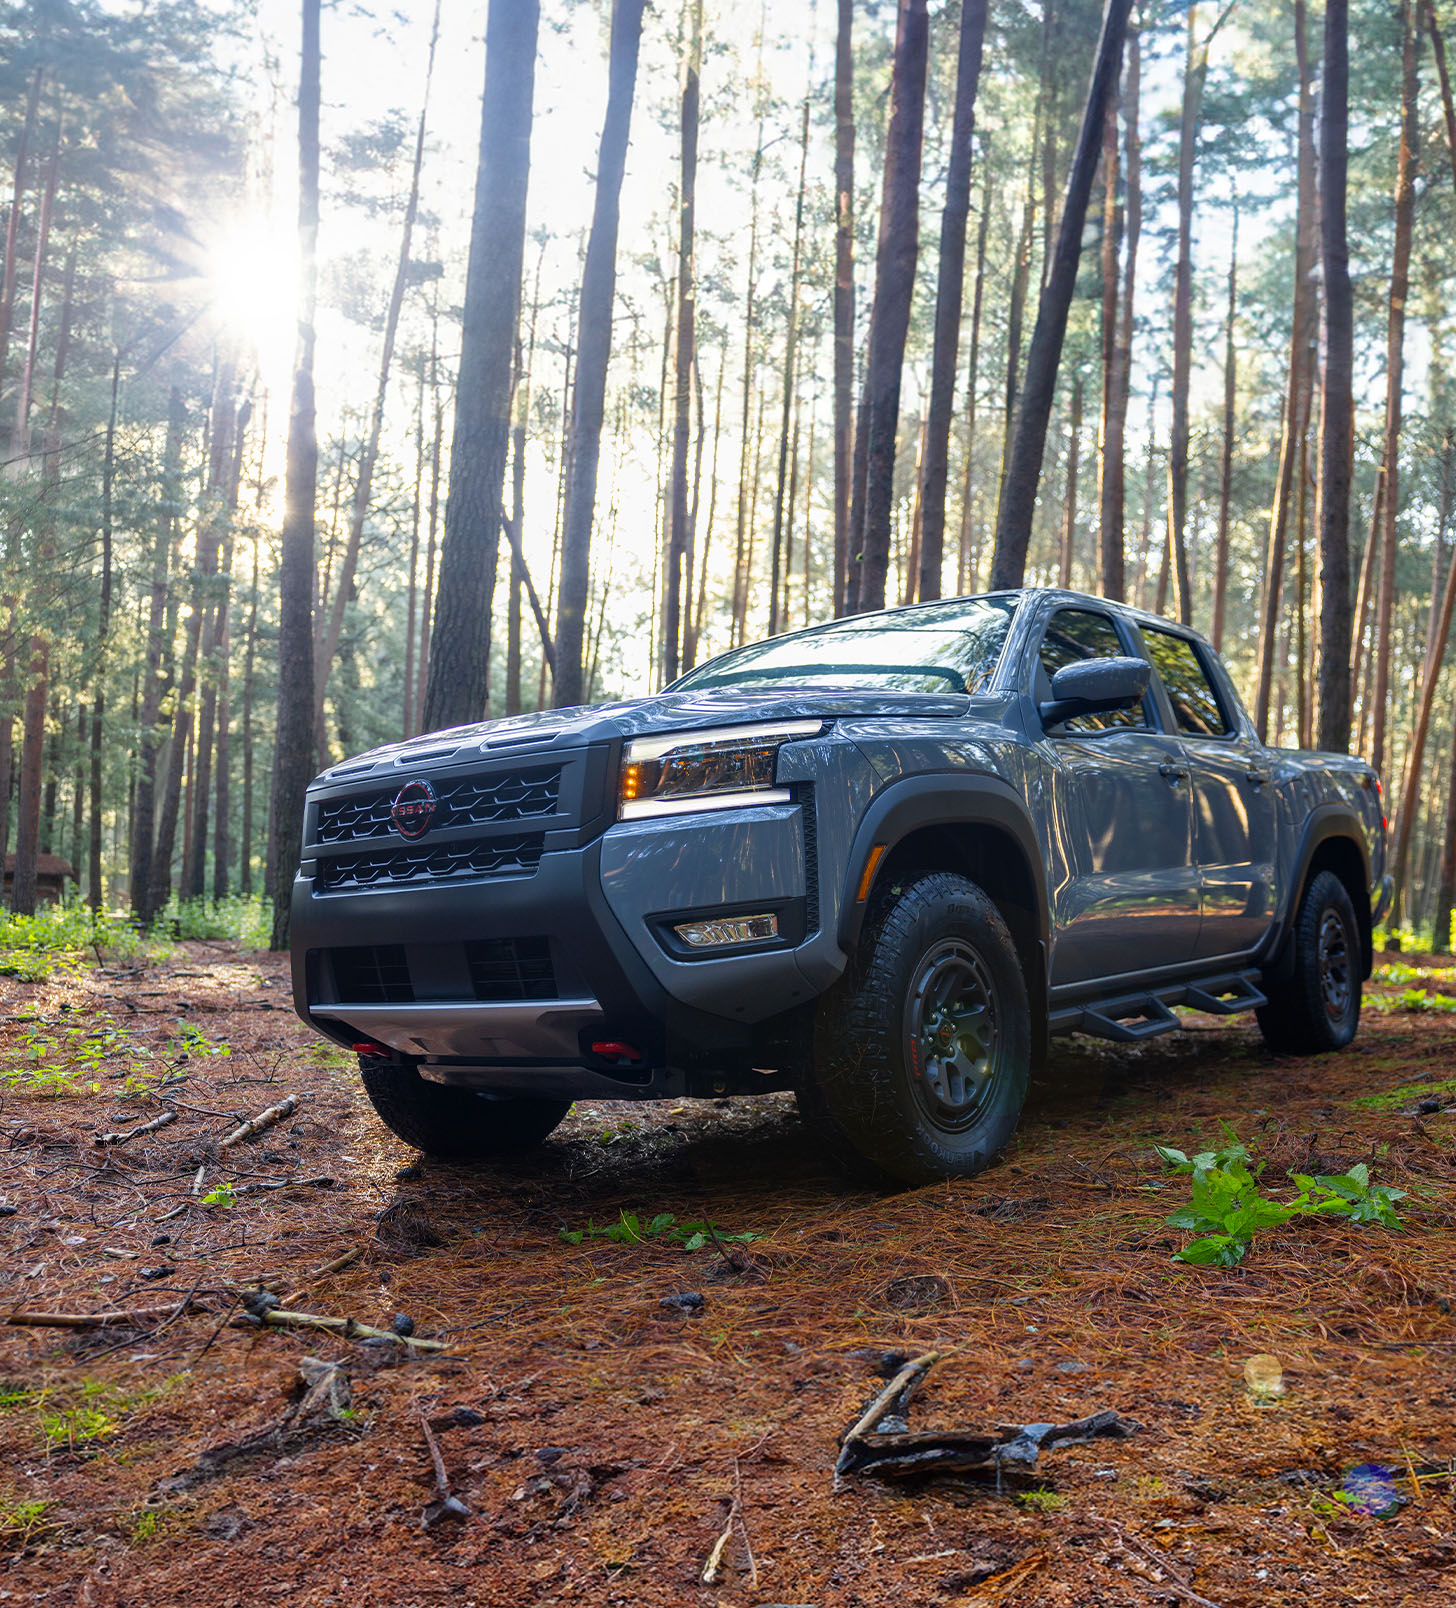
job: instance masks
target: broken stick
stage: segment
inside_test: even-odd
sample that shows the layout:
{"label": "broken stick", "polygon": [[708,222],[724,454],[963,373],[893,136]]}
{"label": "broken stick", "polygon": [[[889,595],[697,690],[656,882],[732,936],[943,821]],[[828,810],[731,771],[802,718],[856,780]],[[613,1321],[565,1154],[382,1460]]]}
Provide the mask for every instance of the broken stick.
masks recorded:
{"label": "broken stick", "polygon": [[348,1317],[333,1317],[273,1307],[259,1317],[243,1315],[234,1321],[240,1326],[251,1327],[261,1322],[264,1326],[322,1329],[349,1338],[383,1340],[423,1350],[444,1351],[449,1348],[444,1342],[401,1335],[391,1330],[381,1330]]}
{"label": "broken stick", "polygon": [[178,1114],[176,1110],[169,1109],[154,1119],[128,1130],[99,1134],[94,1137],[94,1144],[98,1146],[108,1146],[125,1143],[136,1137],[156,1131],[176,1121]]}
{"label": "broken stick", "polygon": [[928,1372],[941,1358],[941,1352],[933,1351],[905,1363],[869,1406],[858,1421],[848,1430],[841,1442],[841,1446],[846,1448],[854,1441],[872,1432],[893,1407],[898,1405],[902,1411],[908,1400]]}
{"label": "broken stick", "polygon": [[472,1516],[470,1509],[452,1493],[442,1455],[423,1409],[417,1404],[420,1424],[431,1459],[435,1478],[436,1499],[424,1507],[421,1519],[421,1528],[427,1530],[445,1518],[462,1519]]}
{"label": "broken stick", "polygon": [[73,1313],[20,1310],[0,1315],[0,1323],[15,1326],[89,1329],[113,1325],[138,1323],[179,1316],[189,1310],[207,1310],[190,1296],[181,1302],[144,1308],[96,1313]]}
{"label": "broken stick", "polygon": [[307,1091],[298,1095],[291,1095],[243,1123],[220,1141],[220,1150],[227,1150],[252,1139],[273,1127],[293,1114],[308,1095]]}

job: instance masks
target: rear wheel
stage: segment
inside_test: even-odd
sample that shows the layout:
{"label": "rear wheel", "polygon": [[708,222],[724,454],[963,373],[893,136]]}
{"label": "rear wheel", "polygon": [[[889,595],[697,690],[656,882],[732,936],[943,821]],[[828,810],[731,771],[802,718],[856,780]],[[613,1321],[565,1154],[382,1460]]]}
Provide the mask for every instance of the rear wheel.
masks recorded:
{"label": "rear wheel", "polygon": [[411,1065],[370,1057],[360,1057],[362,1084],[378,1116],[398,1137],[428,1155],[445,1159],[476,1159],[508,1155],[535,1147],[560,1123],[570,1109],[571,1101],[539,1099],[493,1098],[475,1091],[429,1082]]}
{"label": "rear wheel", "polygon": [[1343,1048],[1353,1040],[1359,1023],[1362,990],[1360,937],[1354,907],[1347,889],[1334,873],[1322,870],[1311,881],[1302,897],[1292,933],[1293,971],[1289,981],[1269,987],[1270,1001],[1255,1014],[1266,1044],[1278,1053],[1315,1054]]}
{"label": "rear wheel", "polygon": [[859,1176],[915,1184],[975,1174],[989,1163],[1013,1133],[1024,1101],[1031,1059],[1030,1015],[1025,982],[1013,941],[1002,917],[982,890],[957,875],[929,871],[897,882],[880,895],[866,922],[858,952],[842,980],[821,1001],[816,1022],[813,1070],[798,1091],[800,1108],[836,1158]]}

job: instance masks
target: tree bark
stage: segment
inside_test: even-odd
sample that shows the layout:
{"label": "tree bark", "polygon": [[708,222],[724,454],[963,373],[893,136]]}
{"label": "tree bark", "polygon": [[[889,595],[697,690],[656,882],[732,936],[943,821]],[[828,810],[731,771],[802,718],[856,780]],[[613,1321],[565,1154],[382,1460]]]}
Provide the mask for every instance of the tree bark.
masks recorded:
{"label": "tree bark", "polygon": [[[583,642],[590,580],[590,558],[616,281],[616,258],[621,188],[630,133],[643,14],[643,0],[614,0],[608,72],[608,99],[600,138],[593,217],[582,276],[579,306],[575,392],[571,436],[571,462],[562,522],[561,567],[557,606],[555,702],[559,708],[582,703],[584,696]],[[686,219],[689,258],[684,270],[691,275],[691,212]],[[451,540],[447,513],[446,546]]]}
{"label": "tree bark", "polygon": [[769,636],[777,635],[787,614],[787,579],[784,546],[786,496],[791,526],[794,494],[788,486],[791,423],[794,417],[796,373],[801,298],[800,271],[808,162],[811,98],[807,92],[802,107],[799,172],[790,268],[790,305],[786,332],[770,572]]}
{"label": "tree bark", "polygon": [[1053,265],[1042,294],[1019,403],[1005,487],[998,516],[992,588],[1018,587],[1023,583],[1037,491],[1064,336],[1080,258],[1082,230],[1098,161],[1107,105],[1117,81],[1131,0],[1107,0],[1088,97],[1069,175]]}
{"label": "tree bark", "polygon": [[299,304],[297,352],[290,407],[279,578],[278,697],[270,829],[273,913],[271,948],[287,947],[292,886],[301,854],[304,796],[314,765],[314,700],[313,605],[315,512],[318,465],[314,383],[315,318],[319,208],[320,0],[302,0],[302,41],[299,104]]}
{"label": "tree bark", "polygon": [[[1098,566],[1105,596],[1122,594],[1122,539],[1120,525],[1109,554],[1105,540],[1104,508],[1111,499],[1113,474],[1111,431],[1115,389],[1120,291],[1119,274],[1121,212],[1118,196],[1119,174],[1118,99],[1115,93],[1109,98],[1103,133],[1102,166],[1104,192],[1102,222],[1100,351],[1102,375],[1102,393],[1097,445],[1099,518]],[[1117,441],[1116,475],[1122,475],[1123,441]],[[1117,587],[1116,594],[1106,592],[1109,578]]]}
{"label": "tree bark", "polygon": [[[37,66],[32,73],[26,99],[26,110],[17,144],[11,200],[7,220],[3,268],[0,272],[0,386],[3,386],[9,351],[17,276],[19,223],[25,190],[25,175],[45,70],[43,66]],[[841,0],[847,6],[851,0]]]}
{"label": "tree bark", "polygon": [[[688,7],[691,19],[680,108],[680,161],[677,308],[674,381],[674,406],[668,503],[662,668],[663,685],[676,680],[682,661],[685,599],[690,610],[692,525],[688,478],[692,419],[692,378],[696,353],[695,202],[700,90],[702,14],[701,0]],[[793,342],[793,316],[791,312],[789,341]]]}
{"label": "tree bark", "polygon": [[438,595],[430,647],[424,726],[433,730],[480,720],[487,711],[490,632],[503,516],[503,486],[510,426],[510,386],[521,291],[540,0],[490,0],[486,32],[487,54],[478,169],[461,334],[461,350]]}
{"label": "tree bark", "polygon": [[1237,254],[1239,213],[1237,197],[1234,202],[1230,249],[1224,363],[1224,390],[1218,516],[1214,563],[1212,619],[1209,638],[1216,650],[1222,651],[1226,614],[1234,436],[1236,425],[1236,395],[1237,377],[1235,335],[1237,303]]}
{"label": "tree bark", "polygon": [[105,684],[113,582],[113,512],[115,469],[115,441],[121,360],[119,349],[113,357],[109,411],[103,451],[101,539],[101,577],[98,610],[96,675],[89,735],[89,762],[90,800],[88,850],[88,905],[94,912],[102,909],[102,769]]}
{"label": "tree bark", "polygon": [[1418,57],[1426,0],[1403,0],[1402,87],[1401,129],[1395,191],[1395,230],[1387,325],[1387,397],[1384,458],[1384,512],[1375,626],[1374,675],[1372,694],[1372,763],[1378,772],[1384,769],[1390,677],[1392,620],[1396,587],[1397,525],[1400,503],[1399,442],[1403,410],[1404,336],[1415,206],[1415,178],[1419,162],[1420,123]]}
{"label": "tree bark", "polygon": [[1140,35],[1134,28],[1128,36],[1124,101],[1126,182],[1124,266],[1108,400],[1103,473],[1099,489],[1099,549],[1103,595],[1122,601],[1126,594],[1126,425],[1129,406],[1135,322],[1136,271],[1142,220],[1140,106]]}
{"label": "tree bark", "polygon": [[1076,528],[1079,462],[1083,407],[1083,385],[1081,377],[1077,376],[1074,381],[1069,424],[1069,440],[1066,494],[1060,535],[1059,574],[1058,585],[1067,589],[1072,585],[1073,555]]}
{"label": "tree bark", "polygon": [[[23,741],[17,809],[17,829],[11,905],[14,914],[33,915],[36,909],[38,858],[41,847],[41,804],[47,703],[50,685],[50,637],[43,624],[31,634],[29,673],[23,716]],[[55,560],[54,503],[60,481],[59,440],[49,435],[43,446],[41,532],[36,554],[39,576],[49,577]]]}
{"label": "tree bark", "polygon": [[962,310],[966,232],[969,213],[975,107],[982,60],[988,0],[962,0],[958,46],[956,88],[946,180],[946,197],[942,213],[930,385],[921,471],[921,538],[919,595],[922,600],[938,599],[942,594],[946,492],[949,467],[949,449]]}
{"label": "tree bark", "polygon": [[973,294],[966,389],[966,405],[957,580],[957,594],[964,595],[975,587],[979,568],[974,511],[974,453],[976,438],[977,393],[987,249],[991,206],[989,162],[982,161],[988,171],[982,194],[982,211],[977,233],[977,261]]}
{"label": "tree bark", "polygon": [[835,126],[836,254],[833,306],[834,462],[834,578],[831,596],[831,612],[837,616],[848,611],[847,590],[853,446],[852,406],[854,341],[853,230],[853,189],[854,145],[852,28],[854,0],[838,0],[834,110]]}
{"label": "tree bark", "polygon": [[852,524],[861,528],[861,563],[854,612],[878,611],[885,603],[902,369],[918,255],[919,195],[928,40],[928,0],[899,0],[876,263],[876,277],[860,425],[866,443],[863,479],[854,486],[854,503],[863,510],[852,514]]}
{"label": "tree bark", "polygon": [[1313,374],[1315,321],[1313,317],[1311,279],[1315,258],[1313,235],[1315,216],[1314,97],[1307,42],[1306,0],[1294,0],[1294,30],[1299,87],[1296,232],[1290,359],[1279,464],[1265,563],[1265,588],[1262,603],[1255,719],[1261,740],[1267,740],[1277,633],[1283,594],[1288,527],[1296,467],[1308,425]]}

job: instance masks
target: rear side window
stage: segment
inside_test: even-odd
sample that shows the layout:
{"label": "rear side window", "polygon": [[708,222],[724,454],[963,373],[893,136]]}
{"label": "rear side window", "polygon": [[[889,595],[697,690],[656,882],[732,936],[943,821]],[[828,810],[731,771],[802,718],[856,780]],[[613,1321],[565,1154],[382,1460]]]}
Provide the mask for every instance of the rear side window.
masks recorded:
{"label": "rear side window", "polygon": [[[1066,609],[1055,614],[1047,627],[1040,651],[1037,676],[1037,696],[1042,702],[1051,698],[1051,678],[1066,665],[1101,657],[1125,657],[1127,653],[1110,618],[1090,610]],[[1143,728],[1148,724],[1140,707],[1077,717],[1066,722],[1063,729],[1069,733],[1087,733],[1116,728]]]}
{"label": "rear side window", "polygon": [[1218,737],[1230,734],[1234,728],[1200,659],[1193,643],[1187,639],[1164,631],[1143,627],[1143,635],[1149,656],[1163,684],[1173,711],[1177,729],[1183,733],[1205,737]]}

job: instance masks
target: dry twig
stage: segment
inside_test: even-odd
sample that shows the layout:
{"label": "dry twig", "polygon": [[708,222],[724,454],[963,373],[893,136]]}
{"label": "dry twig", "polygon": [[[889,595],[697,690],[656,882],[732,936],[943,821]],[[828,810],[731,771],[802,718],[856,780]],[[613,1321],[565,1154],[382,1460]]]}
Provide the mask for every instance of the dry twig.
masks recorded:
{"label": "dry twig", "polygon": [[252,1139],[273,1127],[293,1114],[310,1091],[296,1095],[291,1095],[243,1123],[220,1141],[220,1149],[227,1150]]}
{"label": "dry twig", "polygon": [[190,1295],[181,1302],[152,1307],[90,1314],[19,1310],[0,1316],[0,1323],[13,1326],[66,1328],[84,1330],[112,1325],[148,1322],[160,1319],[171,1319],[183,1315],[188,1309],[207,1310]]}
{"label": "dry twig", "polygon": [[170,1109],[153,1119],[128,1130],[105,1133],[96,1135],[93,1142],[98,1147],[115,1145],[125,1143],[136,1137],[156,1131],[177,1121],[178,1112]]}
{"label": "dry twig", "polygon": [[442,1455],[422,1407],[417,1404],[420,1425],[432,1463],[436,1487],[436,1498],[424,1508],[421,1519],[421,1528],[428,1530],[445,1518],[462,1519],[470,1517],[470,1509],[452,1494]]}
{"label": "dry twig", "polygon": [[266,1326],[325,1330],[352,1339],[379,1339],[422,1350],[443,1351],[449,1349],[444,1342],[401,1335],[391,1330],[384,1330],[360,1323],[353,1318],[327,1316],[273,1307],[259,1317],[244,1315],[234,1321],[240,1326],[253,1327],[260,1322]]}

